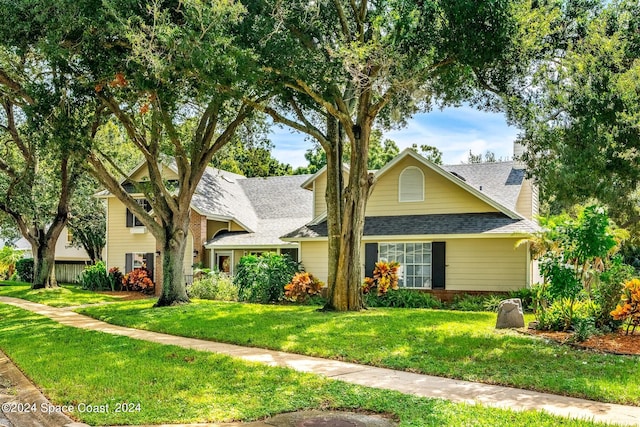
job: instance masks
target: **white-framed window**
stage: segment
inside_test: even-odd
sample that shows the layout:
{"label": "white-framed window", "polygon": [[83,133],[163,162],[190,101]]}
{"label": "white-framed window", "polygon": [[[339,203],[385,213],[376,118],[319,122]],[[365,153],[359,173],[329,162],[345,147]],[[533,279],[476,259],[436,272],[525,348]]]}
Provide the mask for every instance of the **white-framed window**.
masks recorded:
{"label": "white-framed window", "polygon": [[399,276],[399,287],[432,289],[432,244],[429,242],[411,242],[409,243],[380,243],[378,247],[378,259],[386,261],[396,261],[400,263]]}
{"label": "white-framed window", "polygon": [[146,269],[146,253],[132,253],[132,269],[141,268],[144,266]]}
{"label": "white-framed window", "polygon": [[399,177],[399,202],[419,202],[424,201],[424,174],[420,168],[413,166],[409,166],[402,171]]}

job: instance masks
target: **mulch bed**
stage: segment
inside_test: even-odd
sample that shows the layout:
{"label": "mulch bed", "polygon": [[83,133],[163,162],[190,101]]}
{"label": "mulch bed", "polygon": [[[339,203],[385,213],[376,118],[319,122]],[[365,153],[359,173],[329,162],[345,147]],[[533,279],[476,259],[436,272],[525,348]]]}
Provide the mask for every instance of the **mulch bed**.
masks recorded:
{"label": "mulch bed", "polygon": [[633,334],[625,335],[625,331],[621,330],[616,333],[612,333],[593,336],[583,342],[576,342],[573,337],[573,333],[567,332],[563,332],[541,331],[533,329],[528,329],[526,333],[533,335],[542,337],[564,344],[569,344],[575,347],[620,355],[640,355],[640,332],[637,331]]}

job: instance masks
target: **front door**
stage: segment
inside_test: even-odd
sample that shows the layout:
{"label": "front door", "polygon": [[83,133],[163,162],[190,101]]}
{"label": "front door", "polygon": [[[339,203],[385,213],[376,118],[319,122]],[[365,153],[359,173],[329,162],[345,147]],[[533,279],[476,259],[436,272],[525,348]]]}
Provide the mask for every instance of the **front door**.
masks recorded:
{"label": "front door", "polygon": [[230,274],[232,273],[232,252],[221,252],[216,254],[216,266],[218,271]]}

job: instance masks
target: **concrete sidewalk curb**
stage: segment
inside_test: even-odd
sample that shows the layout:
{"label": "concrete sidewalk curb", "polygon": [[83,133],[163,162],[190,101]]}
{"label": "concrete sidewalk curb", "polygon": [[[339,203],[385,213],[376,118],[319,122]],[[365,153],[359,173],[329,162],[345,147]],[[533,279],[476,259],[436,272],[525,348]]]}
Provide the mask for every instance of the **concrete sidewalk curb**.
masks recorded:
{"label": "concrete sidewalk curb", "polygon": [[640,407],[611,404],[513,388],[451,379],[331,360],[257,348],[234,345],[140,330],[113,325],[67,310],[43,305],[9,297],[0,297],[0,302],[13,305],[47,317],[64,325],[134,338],[163,344],[174,345],[197,350],[220,353],[250,361],[275,366],[287,367],[298,371],[312,373],[354,384],[377,388],[393,390],[408,394],[424,397],[445,399],[454,402],[460,402],[521,411],[526,410],[539,410],[565,417],[634,426],[640,426]]}
{"label": "concrete sidewalk curb", "polygon": [[[1,350],[0,353],[0,378],[8,380],[12,393],[6,394],[0,393],[0,404],[10,404],[15,404],[15,410],[3,411],[5,417],[16,427],[90,427],[86,424],[80,423],[74,421],[61,412],[47,413],[40,410],[43,406],[49,408],[51,404],[37,388],[24,375]],[[24,408],[23,405],[35,405],[36,410],[32,411],[18,410]]]}

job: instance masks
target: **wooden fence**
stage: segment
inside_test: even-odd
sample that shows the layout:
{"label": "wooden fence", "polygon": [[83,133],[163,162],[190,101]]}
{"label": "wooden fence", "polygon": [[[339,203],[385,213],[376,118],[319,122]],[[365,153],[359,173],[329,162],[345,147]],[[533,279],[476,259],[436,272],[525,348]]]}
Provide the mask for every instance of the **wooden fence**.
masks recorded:
{"label": "wooden fence", "polygon": [[55,263],[55,272],[56,280],[60,283],[79,283],[81,274],[85,268],[85,264],[76,263],[72,264],[68,263]]}

